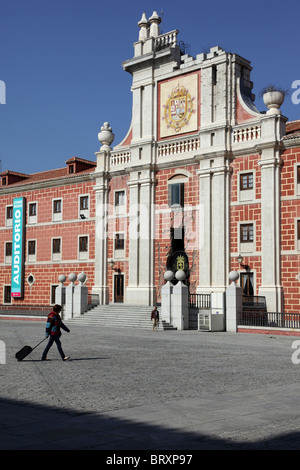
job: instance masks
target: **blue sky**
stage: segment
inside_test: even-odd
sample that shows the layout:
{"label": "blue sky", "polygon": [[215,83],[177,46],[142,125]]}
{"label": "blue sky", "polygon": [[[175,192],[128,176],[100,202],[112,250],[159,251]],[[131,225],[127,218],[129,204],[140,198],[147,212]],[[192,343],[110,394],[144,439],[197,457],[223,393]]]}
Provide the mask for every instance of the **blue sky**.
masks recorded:
{"label": "blue sky", "polygon": [[197,2],[193,1],[163,0],[155,3],[132,0],[128,2],[85,0],[0,0],[0,30],[1,56],[0,79],[6,83],[6,104],[0,106],[0,157],[3,171],[8,169],[26,173],[32,173],[65,166],[65,161],[74,155],[93,160],[100,146],[97,135],[103,122],[109,121],[116,136],[113,145],[119,144],[130,126],[132,101],[131,90],[131,76],[122,70],[122,62],[133,57],[133,43],[138,40],[138,23],[144,10],[149,18],[154,10],[160,14],[163,9],[163,32],[179,29],[178,39],[190,45],[190,54],[194,56],[216,45],[250,60],[253,68],[252,74],[253,90],[257,97],[255,103],[259,110],[267,110],[258,94],[264,86],[272,82],[290,91],[282,107],[282,112],[291,120],[300,119],[300,104],[292,103],[292,83],[300,78],[299,55],[300,33],[299,23],[300,11],[299,1],[292,0],[288,2],[254,0],[250,2],[232,1]]}

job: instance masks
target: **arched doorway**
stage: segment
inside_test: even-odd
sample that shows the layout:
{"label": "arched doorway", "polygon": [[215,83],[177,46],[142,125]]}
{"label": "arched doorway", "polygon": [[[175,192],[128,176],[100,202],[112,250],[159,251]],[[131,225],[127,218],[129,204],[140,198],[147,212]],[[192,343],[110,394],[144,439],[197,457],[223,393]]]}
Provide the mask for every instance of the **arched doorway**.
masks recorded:
{"label": "arched doorway", "polygon": [[[175,275],[175,273],[179,270],[183,270],[184,271],[186,275],[185,283],[189,288],[189,280],[190,276],[189,265],[189,260],[187,255],[185,251],[184,250],[180,250],[170,255],[167,261],[167,269],[173,271]],[[173,283],[176,285],[177,281],[174,277]]]}

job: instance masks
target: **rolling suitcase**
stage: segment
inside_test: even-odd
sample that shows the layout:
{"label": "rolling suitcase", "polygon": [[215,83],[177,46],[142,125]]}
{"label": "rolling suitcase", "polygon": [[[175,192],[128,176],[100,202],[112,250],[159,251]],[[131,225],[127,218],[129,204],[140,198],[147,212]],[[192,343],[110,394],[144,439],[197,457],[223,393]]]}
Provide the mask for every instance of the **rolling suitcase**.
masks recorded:
{"label": "rolling suitcase", "polygon": [[26,357],[47,338],[46,337],[34,347],[33,348],[27,345],[28,346],[25,346],[19,351],[15,354],[16,359],[19,361],[21,361]]}

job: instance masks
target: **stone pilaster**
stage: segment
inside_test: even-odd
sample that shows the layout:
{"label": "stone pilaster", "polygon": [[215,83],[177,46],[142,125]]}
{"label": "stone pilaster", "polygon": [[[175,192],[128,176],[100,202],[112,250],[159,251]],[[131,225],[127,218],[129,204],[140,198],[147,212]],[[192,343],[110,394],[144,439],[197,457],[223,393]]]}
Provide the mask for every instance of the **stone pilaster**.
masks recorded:
{"label": "stone pilaster", "polygon": [[151,169],[138,171],[131,172],[131,177],[128,183],[130,194],[129,233],[129,282],[126,291],[126,304],[153,305],[156,301],[156,289],[154,283],[154,237],[155,229],[154,225],[155,221],[154,214],[154,194],[155,190],[154,181],[154,174]]}

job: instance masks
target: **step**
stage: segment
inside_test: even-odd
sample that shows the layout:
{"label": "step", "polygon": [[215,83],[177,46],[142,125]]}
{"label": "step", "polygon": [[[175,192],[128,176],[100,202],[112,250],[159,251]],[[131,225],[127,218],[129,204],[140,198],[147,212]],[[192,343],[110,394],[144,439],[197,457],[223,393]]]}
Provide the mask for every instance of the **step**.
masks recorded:
{"label": "step", "polygon": [[[135,328],[152,329],[151,314],[153,307],[145,306],[112,304],[108,305],[100,305],[96,306],[79,316],[68,320],[68,323],[80,323],[88,325],[96,325],[118,327],[128,327]],[[165,322],[159,322],[159,330],[176,330],[178,329]]]}

